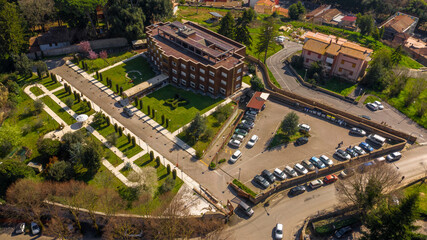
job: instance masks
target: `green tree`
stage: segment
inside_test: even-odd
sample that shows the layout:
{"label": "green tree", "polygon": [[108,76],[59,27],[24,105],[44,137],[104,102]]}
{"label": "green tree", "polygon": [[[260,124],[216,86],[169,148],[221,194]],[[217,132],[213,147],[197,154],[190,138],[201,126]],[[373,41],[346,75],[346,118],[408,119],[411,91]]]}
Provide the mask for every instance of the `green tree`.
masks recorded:
{"label": "green tree", "polygon": [[393,71],[389,71],[392,67],[391,52],[387,49],[384,48],[379,50],[375,53],[365,76],[362,80],[361,83],[375,90],[382,91],[392,80],[393,75]]}
{"label": "green tree", "polygon": [[39,99],[38,99],[34,101],[33,104],[35,111],[36,114],[40,114],[42,111],[44,107],[44,103]]}
{"label": "green tree", "polygon": [[44,157],[47,158],[54,156],[58,156],[60,152],[61,146],[61,142],[57,140],[55,140],[48,138],[45,138],[38,140],[37,145],[38,152]]}
{"label": "green tree", "polygon": [[402,52],[402,47],[400,44],[399,46],[395,48],[393,52],[391,54],[391,63],[394,65],[398,65],[402,58],[403,50]]}
{"label": "green tree", "polygon": [[198,112],[192,121],[189,126],[185,131],[188,137],[189,136],[193,142],[197,141],[200,136],[204,133],[207,127],[206,124],[206,118],[202,117]]}
{"label": "green tree", "polygon": [[263,91],[264,89],[264,85],[261,79],[256,76],[255,76],[250,79],[251,89],[253,89],[255,91]]}
{"label": "green tree", "polygon": [[221,19],[220,24],[220,28],[218,29],[218,33],[229,38],[234,39],[235,37],[235,23],[234,18],[231,13],[232,12],[229,12]]}
{"label": "green tree", "polygon": [[146,17],[145,20],[145,25],[147,26],[155,22],[170,18],[173,14],[173,6],[172,1],[168,0],[142,0],[138,1],[138,3],[139,7],[140,6]]}
{"label": "green tree", "polygon": [[264,64],[266,61],[267,57],[267,53],[269,49],[274,49],[276,44],[274,38],[275,38],[277,34],[277,30],[274,23],[274,19],[273,18],[269,18],[263,23],[261,31],[259,34],[258,38],[259,40],[256,46],[256,52],[258,55],[264,52],[265,53],[264,60]]}
{"label": "green tree", "polygon": [[108,142],[112,144],[112,145],[116,145],[117,143],[118,138],[117,133],[113,132],[115,133],[112,133],[108,135],[107,136],[106,138]]}
{"label": "green tree", "polygon": [[373,17],[370,15],[361,15],[359,12],[357,15],[356,24],[359,29],[360,29],[360,33],[363,35],[365,35],[370,36],[373,31],[375,27]]}
{"label": "green tree", "polygon": [[74,106],[74,101],[73,97],[67,97],[64,101],[65,105],[69,107],[70,108],[72,108],[73,104]]}
{"label": "green tree", "polygon": [[16,147],[22,142],[20,129],[15,125],[9,125],[3,124],[0,128],[0,158],[2,158],[9,154],[12,149]]}
{"label": "green tree", "polygon": [[25,24],[19,10],[18,6],[14,3],[7,2],[6,0],[0,0],[0,71],[10,71],[11,67],[10,63],[10,56],[19,54],[22,52],[26,51],[28,42],[25,35]]}
{"label": "green tree", "polygon": [[14,61],[14,66],[15,70],[19,72],[19,74],[21,74],[25,76],[31,76],[32,74],[32,65],[33,65],[30,59],[29,60],[25,53],[21,53],[20,55],[12,55],[13,63]]}
{"label": "green tree", "polygon": [[155,159],[156,165],[156,167],[159,167],[160,165],[160,159],[158,155]]}
{"label": "green tree", "polygon": [[[234,40],[243,44],[250,50],[251,48],[252,42],[252,38],[248,29],[248,24],[251,22],[247,20],[250,18],[248,17],[245,18],[244,16],[238,19],[237,24],[235,28],[235,38]],[[246,12],[247,11],[243,12],[246,13]]]}
{"label": "green tree", "polygon": [[164,193],[171,191],[174,187],[175,185],[175,181],[174,179],[169,177],[169,178],[166,179],[163,183],[161,187],[161,191]]}
{"label": "green tree", "polygon": [[150,151],[150,161],[154,160],[154,152],[152,151]]}
{"label": "green tree", "polygon": [[19,179],[24,178],[31,177],[35,175],[33,169],[29,167],[25,164],[23,162],[11,160],[3,160],[2,164],[0,164],[0,196],[4,196],[6,191],[9,186]]}
{"label": "green tree", "polygon": [[256,19],[256,14],[255,10],[251,8],[248,8],[243,12],[242,17],[243,19],[242,20],[248,23],[249,23]]}
{"label": "green tree", "polygon": [[305,8],[299,0],[298,2],[291,5],[288,10],[289,10],[289,15],[292,20],[298,20],[302,19],[305,13]]}
{"label": "green tree", "polygon": [[282,132],[288,136],[291,136],[295,134],[298,130],[298,125],[299,119],[298,115],[294,112],[291,112],[287,114],[282,122],[280,127],[281,127]]}
{"label": "green tree", "polygon": [[57,161],[50,167],[47,173],[47,178],[52,180],[59,181],[67,181],[71,179],[73,175],[73,169],[71,163],[64,161]]}
{"label": "green tree", "polygon": [[52,21],[55,15],[56,11],[54,4],[54,0],[36,0],[38,1],[30,0],[18,0],[18,3],[28,23],[31,27],[40,26],[42,27],[42,31],[45,32],[45,25]]}
{"label": "green tree", "polygon": [[108,7],[107,13],[108,21],[110,25],[109,34],[116,37],[126,37],[129,41],[138,39],[144,37],[144,26],[145,16],[142,9],[137,7],[132,7],[128,0],[118,0],[112,2],[111,6]]}
{"label": "green tree", "polygon": [[169,164],[168,163],[166,170],[167,168],[167,175],[169,175],[171,171],[171,168]]}

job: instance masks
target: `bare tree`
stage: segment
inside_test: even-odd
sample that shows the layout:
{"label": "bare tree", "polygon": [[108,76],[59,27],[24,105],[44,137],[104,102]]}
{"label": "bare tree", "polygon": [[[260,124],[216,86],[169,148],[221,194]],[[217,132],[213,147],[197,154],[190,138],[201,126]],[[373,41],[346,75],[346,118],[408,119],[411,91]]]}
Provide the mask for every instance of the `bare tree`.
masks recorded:
{"label": "bare tree", "polygon": [[157,189],[158,185],[157,176],[157,172],[155,168],[150,166],[149,166],[142,168],[139,172],[135,172],[135,171],[131,172],[128,177],[129,181],[136,182],[140,186],[140,190],[143,192],[147,193],[152,197]]}
{"label": "bare tree", "polygon": [[405,107],[409,106],[412,102],[416,100],[421,93],[427,88],[427,80],[423,79],[416,79],[414,83],[413,84],[412,88],[409,89],[406,97],[404,101],[404,103]]}
{"label": "bare tree", "polygon": [[399,174],[395,168],[386,164],[367,168],[358,168],[355,174],[352,176],[336,183],[336,187],[340,193],[341,200],[348,205],[355,205],[360,210],[362,214],[366,214],[369,210],[377,204],[379,200],[397,184],[400,178]]}
{"label": "bare tree", "polygon": [[114,217],[109,220],[107,226],[106,224],[103,236],[106,239],[118,239],[127,240],[134,239],[133,235],[134,236],[142,235],[143,233],[143,229],[142,220],[135,218],[124,218]]}
{"label": "bare tree", "polygon": [[101,195],[99,191],[93,187],[88,185],[87,185],[81,189],[78,194],[78,198],[81,199],[80,203],[82,203],[81,207],[86,209],[88,210],[88,214],[93,224],[94,229],[99,232],[99,227],[97,223],[97,218],[95,212],[100,195]]}

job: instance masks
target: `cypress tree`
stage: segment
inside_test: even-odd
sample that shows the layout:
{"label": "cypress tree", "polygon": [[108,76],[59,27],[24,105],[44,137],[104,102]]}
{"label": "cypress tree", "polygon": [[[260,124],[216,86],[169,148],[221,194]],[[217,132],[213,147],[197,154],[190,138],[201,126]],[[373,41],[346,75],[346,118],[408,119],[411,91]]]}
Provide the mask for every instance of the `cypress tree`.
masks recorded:
{"label": "cypress tree", "polygon": [[147,111],[149,116],[151,112],[150,110],[150,106],[147,106]]}
{"label": "cypress tree", "polygon": [[151,162],[154,158],[154,154],[153,151],[150,151],[150,160]]}
{"label": "cypress tree", "polygon": [[132,144],[135,148],[136,144],[136,140],[134,136],[132,136]]}
{"label": "cypress tree", "polygon": [[172,172],[173,179],[176,179],[177,175],[177,173],[176,169],[173,169]]}
{"label": "cypress tree", "polygon": [[100,72],[96,71],[96,78],[99,79],[99,73]]}
{"label": "cypress tree", "polygon": [[134,100],[135,106],[137,109],[138,107],[138,100],[136,96]]}
{"label": "cypress tree", "polygon": [[119,133],[120,138],[123,134],[123,131],[121,127],[118,129]]}
{"label": "cypress tree", "polygon": [[128,143],[131,143],[131,136],[128,132],[127,136],[128,140]]}
{"label": "cypress tree", "polygon": [[120,85],[116,84],[116,92],[119,93],[119,86]]}
{"label": "cypress tree", "polygon": [[161,122],[161,124],[162,126],[165,122],[165,118],[163,114],[161,117],[162,124]]}
{"label": "cypress tree", "polygon": [[92,109],[91,104],[88,100],[87,102],[87,105],[89,108],[90,111]]}
{"label": "cypress tree", "polygon": [[37,75],[40,80],[42,78],[41,75],[40,71],[37,67]]}
{"label": "cypress tree", "polygon": [[116,122],[114,125],[115,132],[117,133],[118,131],[118,126]]}
{"label": "cypress tree", "polygon": [[171,172],[171,168],[169,164],[167,166],[167,174],[168,176]]}
{"label": "cypress tree", "polygon": [[110,126],[110,118],[108,117],[105,118],[107,126]]}
{"label": "cypress tree", "polygon": [[140,109],[143,109],[143,103],[142,98],[139,102],[140,102],[139,105],[140,103],[139,107],[140,105]]}
{"label": "cypress tree", "polygon": [[156,164],[156,167],[159,167],[160,165],[160,158],[157,156],[155,160]]}
{"label": "cypress tree", "polygon": [[123,88],[124,87],[120,86],[120,91],[119,95],[122,95],[123,93]]}

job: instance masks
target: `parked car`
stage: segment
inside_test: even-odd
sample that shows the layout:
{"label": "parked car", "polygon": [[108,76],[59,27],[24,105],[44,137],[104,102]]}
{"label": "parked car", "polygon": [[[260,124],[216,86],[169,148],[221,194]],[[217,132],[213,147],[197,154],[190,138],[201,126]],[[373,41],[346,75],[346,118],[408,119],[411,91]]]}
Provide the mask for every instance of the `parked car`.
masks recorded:
{"label": "parked car", "polygon": [[242,122],[241,123],[251,128],[253,128],[255,123],[252,121],[246,120],[242,120]]}
{"label": "parked car", "polygon": [[330,184],[335,182],[339,179],[338,178],[336,175],[332,174],[325,176],[324,181],[323,179],[324,184]]}
{"label": "parked car", "polygon": [[288,166],[287,165],[284,169],[284,172],[290,176],[291,177],[297,177],[298,175],[296,171],[290,167]]}
{"label": "parked car", "polygon": [[374,101],[374,104],[376,104],[378,109],[381,110],[385,109],[384,108],[383,104],[379,101]]}
{"label": "parked car", "polygon": [[247,216],[251,217],[254,213],[253,209],[247,204],[245,202],[241,201],[240,200],[238,207],[240,207]]}
{"label": "parked car", "polygon": [[251,116],[256,117],[257,115],[257,113],[253,111],[246,111],[245,115],[247,116]]}
{"label": "parked car", "polygon": [[309,171],[313,171],[315,170],[315,166],[309,161],[307,160],[303,160],[301,164]]}
{"label": "parked car", "polygon": [[235,147],[239,147],[241,145],[241,141],[235,139],[231,139],[233,140],[230,140],[229,144]]}
{"label": "parked car", "polygon": [[321,160],[316,157],[311,157],[309,161],[316,167],[320,169],[325,168],[326,166]]}
{"label": "parked car", "polygon": [[302,145],[307,143],[308,142],[308,138],[306,137],[301,137],[296,140],[297,145]]}
{"label": "parked car", "polygon": [[254,181],[261,185],[262,187],[267,188],[270,186],[269,182],[261,176],[260,175],[256,175],[254,178]]}
{"label": "parked car", "polygon": [[366,135],[366,131],[363,130],[359,128],[351,128],[350,133],[355,135],[364,136]]}
{"label": "parked car", "polygon": [[352,157],[357,157],[358,155],[353,149],[349,147],[349,149],[348,147],[345,151]]}
{"label": "parked car", "polygon": [[303,167],[300,163],[296,163],[294,166],[294,169],[299,173],[302,175],[304,175],[308,173],[308,170]]}
{"label": "parked car", "polygon": [[358,146],[354,146],[353,149],[358,155],[363,155],[367,153],[362,149],[362,148]]}
{"label": "parked car", "polygon": [[253,135],[250,139],[247,144],[248,148],[249,146],[250,148],[254,146],[257,141],[259,140],[259,137],[257,135]]}
{"label": "parked car", "polygon": [[15,234],[21,234],[25,232],[25,223],[20,223],[16,226],[15,230]]}
{"label": "parked car", "polygon": [[240,150],[236,150],[232,156],[230,157],[229,162],[234,163],[242,156],[242,154]]}
{"label": "parked car", "polygon": [[246,131],[247,130],[237,128],[235,131],[235,134],[239,134],[245,136],[249,133]]}
{"label": "parked car", "polygon": [[374,103],[367,103],[366,105],[369,109],[373,111],[377,111],[378,110],[378,106]]}
{"label": "parked car", "polygon": [[297,186],[293,188],[289,191],[289,194],[293,196],[301,194],[305,192],[306,190],[307,189],[303,186]]}
{"label": "parked car", "polygon": [[324,155],[322,155],[318,158],[327,166],[331,166],[333,165],[333,161],[326,156]]}
{"label": "parked car", "polygon": [[349,160],[351,157],[349,154],[341,149],[338,149],[335,154],[339,157],[345,160]]}
{"label": "parked car", "polygon": [[35,235],[40,233],[40,229],[39,227],[35,222],[31,222],[31,226],[30,224],[32,234]]}
{"label": "parked car", "polygon": [[358,167],[358,171],[360,172],[364,172],[368,170],[366,169],[368,169],[375,166],[375,162],[373,161],[368,161],[370,162],[366,162],[362,164]]}
{"label": "parked car", "polygon": [[123,110],[125,114],[129,117],[130,117],[134,116],[134,112],[128,107],[124,107]]}
{"label": "parked car", "polygon": [[315,180],[310,182],[309,185],[311,188],[311,189],[315,189],[321,187],[323,185],[323,181],[319,179],[317,179]]}
{"label": "parked car", "polygon": [[365,142],[362,142],[358,145],[367,152],[371,152],[374,151],[374,148],[369,145],[369,144]]}
{"label": "parked car", "polygon": [[337,238],[341,238],[348,233],[352,231],[352,228],[349,226],[345,226],[347,227],[342,228],[337,231],[336,230],[335,237]]}
{"label": "parked car", "polygon": [[366,115],[359,115],[359,117],[366,118],[364,119],[371,120],[371,117],[370,117]]}
{"label": "parked car", "polygon": [[276,179],[274,175],[269,171],[265,169],[265,170],[262,171],[261,176],[265,178],[265,179],[271,183],[274,183]]}
{"label": "parked car", "polygon": [[232,139],[237,139],[235,140],[243,141],[244,137],[243,135],[235,134],[233,134]]}
{"label": "parked car", "polygon": [[339,177],[343,178],[343,179],[351,176],[354,175],[354,169],[352,168],[347,168],[340,172]]}
{"label": "parked car", "polygon": [[401,157],[402,156],[400,152],[394,152],[386,156],[386,159],[388,162],[395,161],[399,160]]}
{"label": "parked car", "polygon": [[276,168],[273,172],[274,176],[275,174],[276,179],[281,180],[285,180],[287,178],[285,173],[281,170],[278,168]]}
{"label": "parked car", "polygon": [[298,126],[300,131],[308,132],[312,129],[311,128],[309,125],[305,124],[299,124]]}
{"label": "parked car", "polygon": [[254,121],[256,120],[256,116],[252,115],[244,115],[243,120]]}
{"label": "parked car", "polygon": [[386,157],[379,157],[377,158],[373,161],[377,164],[384,164],[386,161]]}
{"label": "parked car", "polygon": [[244,124],[240,123],[241,124],[238,124],[237,128],[239,128],[249,132],[251,128],[248,126]]}
{"label": "parked car", "polygon": [[275,234],[273,235],[275,235],[275,239],[279,240],[283,238],[283,225],[278,223],[275,228],[275,232],[274,230]]}

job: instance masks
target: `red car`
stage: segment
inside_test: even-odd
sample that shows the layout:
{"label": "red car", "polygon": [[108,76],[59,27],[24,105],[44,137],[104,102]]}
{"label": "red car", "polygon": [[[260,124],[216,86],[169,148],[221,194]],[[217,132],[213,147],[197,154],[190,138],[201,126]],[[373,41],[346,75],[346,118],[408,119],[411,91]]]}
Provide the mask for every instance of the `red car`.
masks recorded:
{"label": "red car", "polygon": [[338,178],[336,175],[333,174],[325,176],[324,181],[323,179],[324,184],[330,184],[335,182],[339,179]]}

